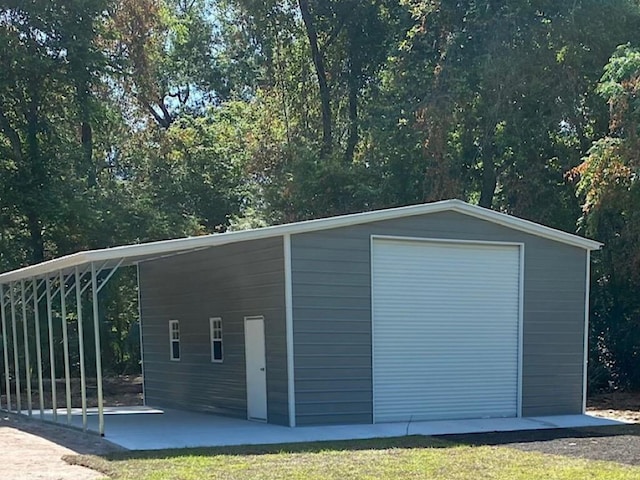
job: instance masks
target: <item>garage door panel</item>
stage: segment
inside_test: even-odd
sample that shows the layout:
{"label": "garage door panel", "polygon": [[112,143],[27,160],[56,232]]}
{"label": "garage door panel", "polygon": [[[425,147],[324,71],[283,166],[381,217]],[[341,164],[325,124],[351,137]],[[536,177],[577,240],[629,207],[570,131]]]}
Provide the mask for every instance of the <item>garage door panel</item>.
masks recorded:
{"label": "garage door panel", "polygon": [[520,257],[519,246],[442,243],[398,240],[374,239],[372,260],[373,344],[374,366],[374,416],[376,422],[436,419],[471,418],[513,416],[517,415]]}

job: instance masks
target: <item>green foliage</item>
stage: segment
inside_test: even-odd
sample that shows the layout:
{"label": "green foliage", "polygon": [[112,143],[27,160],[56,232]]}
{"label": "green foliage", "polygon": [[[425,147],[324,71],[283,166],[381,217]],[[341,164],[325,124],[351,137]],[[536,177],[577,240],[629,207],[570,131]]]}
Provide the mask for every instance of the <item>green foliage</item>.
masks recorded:
{"label": "green foliage", "polygon": [[617,48],[606,67],[597,90],[610,105],[609,132],[595,142],[574,172],[579,177],[578,191],[585,200],[582,221],[586,232],[604,241],[606,248],[595,258],[592,294],[591,358],[595,367],[591,384],[593,388],[606,388],[612,385],[637,389],[640,385],[640,373],[638,369],[640,337],[640,299],[637,294],[640,288],[640,193],[638,178],[640,170],[640,141],[638,135],[640,124],[638,89],[640,85],[640,51],[627,44]]}
{"label": "green foliage", "polygon": [[572,230],[579,210],[571,188],[563,178],[566,171],[578,164],[585,145],[590,144],[593,125],[604,112],[593,98],[592,92],[611,51],[626,34],[612,26],[633,22],[626,17],[628,10],[623,1],[611,7],[609,25],[587,36],[582,34],[597,7],[593,2],[557,3],[527,2],[515,5],[469,2],[453,5],[411,2],[409,6],[415,22],[382,77],[379,106],[372,122],[376,138],[388,138],[390,132],[408,137],[406,141],[376,142],[375,148],[390,148],[389,152],[376,152],[375,156],[391,163],[378,165],[383,169],[400,167],[402,173],[411,163],[418,183],[424,186],[416,201],[451,197],[476,198],[482,204],[562,228]]}
{"label": "green foliage", "polygon": [[[555,2],[542,0],[520,2],[458,1],[275,0],[99,0],[10,2],[0,5],[0,190],[0,270],[6,270],[84,249],[214,232],[455,197],[573,232],[581,215],[581,231],[608,243],[594,264],[593,358],[600,362],[603,384],[637,385],[632,369],[637,341],[637,228],[638,118],[640,107],[637,93],[640,53],[633,47],[640,25],[640,7],[632,0]],[[133,281],[124,274],[106,293],[104,325],[110,336],[107,357],[121,370],[130,369],[136,348],[128,339],[136,317]]]}

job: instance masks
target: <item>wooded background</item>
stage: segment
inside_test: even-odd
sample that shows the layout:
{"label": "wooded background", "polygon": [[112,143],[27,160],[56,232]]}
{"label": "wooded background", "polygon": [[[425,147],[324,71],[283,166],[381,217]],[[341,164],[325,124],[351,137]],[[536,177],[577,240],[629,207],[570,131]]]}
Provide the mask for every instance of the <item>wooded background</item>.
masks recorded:
{"label": "wooded background", "polygon": [[[85,249],[238,229],[450,198],[458,198],[605,242],[605,248],[593,257],[591,298],[590,391],[614,388],[640,388],[640,185],[640,3],[636,0],[428,0],[29,0],[0,0],[0,272]],[[107,291],[103,316],[106,364],[115,373],[137,369],[135,277],[127,271]]]}

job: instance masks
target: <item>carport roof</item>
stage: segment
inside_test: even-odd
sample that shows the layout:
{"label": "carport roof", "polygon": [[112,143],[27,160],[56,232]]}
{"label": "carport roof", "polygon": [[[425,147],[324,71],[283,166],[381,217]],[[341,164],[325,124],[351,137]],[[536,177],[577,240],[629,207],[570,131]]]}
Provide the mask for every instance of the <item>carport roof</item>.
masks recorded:
{"label": "carport roof", "polygon": [[598,250],[603,244],[592,240],[545,226],[529,221],[453,199],[430,203],[372,211],[247,230],[121,246],[80,252],[0,274],[0,285],[27,279],[46,277],[55,272],[69,273],[78,267],[94,263],[99,264],[101,269],[115,268],[119,265],[132,265],[142,261],[226,244],[278,236],[324,230],[385,220],[447,211],[451,211],[477,218],[530,234],[588,250]]}

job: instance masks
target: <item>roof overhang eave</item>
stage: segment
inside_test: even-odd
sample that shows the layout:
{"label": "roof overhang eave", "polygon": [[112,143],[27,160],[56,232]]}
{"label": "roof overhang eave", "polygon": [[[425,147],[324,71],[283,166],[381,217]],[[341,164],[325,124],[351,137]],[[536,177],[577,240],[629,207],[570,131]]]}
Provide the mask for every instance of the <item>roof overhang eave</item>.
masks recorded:
{"label": "roof overhang eave", "polygon": [[485,220],[527,233],[591,251],[601,249],[604,244],[587,238],[565,232],[530,221],[485,208],[473,206],[461,201],[457,201],[451,208],[451,210]]}
{"label": "roof overhang eave", "polygon": [[303,233],[425,214],[452,211],[495,223],[519,231],[588,250],[597,250],[603,247],[602,243],[488,209],[468,204],[460,200],[453,199],[430,203],[312,220],[251,230],[184,238],[121,246],[80,252],[0,274],[0,284],[5,284],[26,279],[45,277],[57,272],[70,272],[77,268],[96,262],[103,268],[109,268],[111,263],[125,266],[164,256],[188,252],[230,243]]}

